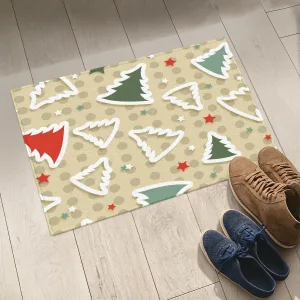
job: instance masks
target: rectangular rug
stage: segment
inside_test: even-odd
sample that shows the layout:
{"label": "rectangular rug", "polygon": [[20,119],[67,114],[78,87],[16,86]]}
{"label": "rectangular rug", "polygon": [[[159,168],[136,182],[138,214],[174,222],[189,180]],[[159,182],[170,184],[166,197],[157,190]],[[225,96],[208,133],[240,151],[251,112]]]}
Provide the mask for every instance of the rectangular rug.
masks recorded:
{"label": "rectangular rug", "polygon": [[228,162],[237,156],[242,155],[256,161],[259,149],[272,143],[272,138],[254,102],[225,40],[215,40],[168,52],[149,56],[111,66],[106,66],[16,89],[11,91],[23,135],[26,150],[29,157],[51,235],[60,233],[101,220],[222,181],[228,179]]}

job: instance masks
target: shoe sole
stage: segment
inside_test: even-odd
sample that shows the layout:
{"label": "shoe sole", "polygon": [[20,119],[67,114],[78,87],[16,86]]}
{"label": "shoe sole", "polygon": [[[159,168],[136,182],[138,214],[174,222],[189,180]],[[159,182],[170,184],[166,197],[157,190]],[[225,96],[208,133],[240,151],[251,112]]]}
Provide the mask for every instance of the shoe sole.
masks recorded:
{"label": "shoe sole", "polygon": [[247,293],[254,298],[259,299],[266,299],[265,297],[263,298],[255,296],[249,292],[241,286],[236,283],[229,278],[217,269],[211,261],[204,247],[203,242],[203,235],[209,230],[207,230],[202,233],[201,232],[200,243],[200,247],[204,255],[209,263],[213,268],[216,272],[220,274],[226,278],[234,284],[236,285]]}
{"label": "shoe sole", "polygon": [[[230,178],[230,173],[229,176],[229,184],[232,192],[236,200],[239,204],[259,225],[262,225],[263,223],[247,208],[239,199],[235,193],[234,188],[233,190],[232,184]],[[265,230],[266,232],[269,236],[274,242],[275,243],[281,247],[286,249],[290,249],[295,247],[296,245],[291,246],[285,245],[280,242],[266,229]],[[221,225],[222,227],[222,224]],[[223,230],[223,227],[222,228]]]}

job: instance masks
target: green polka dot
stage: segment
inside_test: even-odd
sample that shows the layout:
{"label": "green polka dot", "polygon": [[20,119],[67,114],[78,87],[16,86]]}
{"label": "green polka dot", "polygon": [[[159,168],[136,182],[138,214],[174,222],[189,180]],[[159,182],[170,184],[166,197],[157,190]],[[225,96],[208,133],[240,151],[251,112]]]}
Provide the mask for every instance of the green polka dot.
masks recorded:
{"label": "green polka dot", "polygon": [[182,70],[178,67],[176,67],[172,69],[172,73],[175,74],[179,74],[181,71]]}
{"label": "green polka dot", "polygon": [[174,105],[170,103],[167,105],[167,109],[170,110],[174,110],[175,109],[175,105]]}
{"label": "green polka dot", "polygon": [[252,104],[248,106],[248,110],[252,112],[254,112],[256,110],[256,106]]}
{"label": "green polka dot", "polygon": [[186,156],[190,156],[193,155],[193,151],[190,151],[187,147],[184,151],[184,152]]}
{"label": "green polka dot", "polygon": [[119,191],[120,190],[120,186],[116,184],[112,185],[109,189],[112,193],[115,193]]}
{"label": "green polka dot", "polygon": [[160,173],[158,172],[152,172],[150,176],[152,180],[156,180],[160,178]]}
{"label": "green polka dot", "polygon": [[178,171],[177,166],[173,166],[170,168],[170,172],[173,174],[175,174],[179,172],[179,169]]}
{"label": "green polka dot", "polygon": [[159,127],[163,124],[162,123],[160,120],[156,120],[152,122],[152,126],[155,127]]}
{"label": "green polka dot", "polygon": [[148,114],[152,116],[156,115],[157,113],[157,109],[156,108],[152,108],[148,110]]}
{"label": "green polka dot", "polygon": [[190,52],[191,53],[188,53],[184,56],[188,59],[192,59],[194,56],[194,54]]}
{"label": "green polka dot", "polygon": [[65,115],[71,114],[72,113],[72,109],[68,107],[66,107],[62,109],[62,113]]}
{"label": "green polka dot", "polygon": [[73,191],[74,189],[74,185],[72,184],[67,184],[69,185],[65,185],[63,188],[63,190],[65,193],[69,193]]}
{"label": "green polka dot", "polygon": [[115,136],[115,138],[122,138],[124,135],[125,134],[121,131],[118,131]]}
{"label": "green polka dot", "polygon": [[175,157],[175,155],[174,154],[170,154],[170,153],[166,155],[165,158],[166,161],[174,161]]}
{"label": "green polka dot", "polygon": [[124,162],[128,162],[132,160],[132,156],[129,154],[124,154],[122,157],[122,161]]}
{"label": "green polka dot", "polygon": [[225,84],[225,80],[223,79],[217,79],[216,82],[217,85],[224,85]]}
{"label": "green polka dot", "polygon": [[14,99],[16,103],[21,103],[26,99],[22,96],[16,96]]}
{"label": "green polka dot", "polygon": [[58,166],[58,168],[62,168],[66,166],[66,161],[64,160],[62,160]]}
{"label": "green polka dot", "polygon": [[264,126],[260,126],[259,125],[258,130],[260,133],[265,133],[267,130],[268,129]]}
{"label": "green polka dot", "polygon": [[69,119],[66,121],[68,121],[70,126],[74,126],[76,124],[76,120],[74,119]]}
{"label": "green polka dot", "polygon": [[114,199],[114,203],[117,205],[120,205],[124,203],[125,199],[123,197],[119,196]]}
{"label": "green polka dot", "polygon": [[96,77],[95,75],[94,81],[98,83],[102,82],[103,81],[103,77],[101,75],[97,75]]}
{"label": "green polka dot", "polygon": [[252,143],[247,143],[246,142],[245,147],[247,150],[251,150],[254,149],[254,144]]}
{"label": "green polka dot", "polygon": [[220,122],[222,119],[223,118],[219,115],[216,115],[214,121],[215,122]]}
{"label": "green polka dot", "polygon": [[203,95],[203,99],[205,100],[209,100],[212,99],[212,94],[208,93],[206,93]]}
{"label": "green polka dot", "polygon": [[171,118],[172,121],[176,122],[177,121],[179,116],[176,114],[177,115],[173,115]]}
{"label": "green polka dot", "polygon": [[242,128],[244,126],[244,122],[240,120],[236,122],[235,125],[237,128]]}
{"label": "green polka dot", "polygon": [[77,156],[77,161],[85,161],[87,159],[87,155],[83,153]]}
{"label": "green polka dot", "polygon": [[42,166],[38,166],[34,168],[36,169],[35,170],[36,174],[40,174],[44,172],[45,172],[45,168]]}
{"label": "green polka dot", "polygon": [[176,83],[181,84],[182,84],[186,81],[185,78],[181,77],[179,77],[176,79]]}
{"label": "green polka dot", "polygon": [[120,76],[120,71],[115,71],[113,74],[113,75],[115,78],[119,78]]}
{"label": "green polka dot", "polygon": [[159,63],[157,62],[152,62],[149,64],[150,68],[157,68],[159,65]]}
{"label": "green polka dot", "polygon": [[128,146],[126,142],[120,142],[117,146],[118,149],[123,150],[127,148]]}
{"label": "green polka dot", "polygon": [[194,126],[199,128],[200,127],[203,125],[203,121],[202,120],[198,120],[194,122]]}
{"label": "green polka dot", "polygon": [[80,99],[83,99],[88,97],[88,93],[84,91],[83,91],[79,93],[78,96]]}
{"label": "green polka dot", "polygon": [[55,88],[55,92],[60,93],[64,92],[66,89],[66,87],[62,85],[57,86]]}
{"label": "green polka dot", "polygon": [[163,77],[163,73],[159,72],[155,72],[154,75],[154,77],[159,79]]}
{"label": "green polka dot", "polygon": [[134,178],[130,180],[130,184],[133,186],[136,186],[140,184],[140,179],[138,178]]}
{"label": "green polka dot", "polygon": [[84,86],[84,82],[80,80],[79,80],[75,82],[75,85],[77,88],[82,87]]}
{"label": "green polka dot", "polygon": [[251,155],[250,156],[250,160],[255,161],[259,160],[258,159],[258,154],[253,154]]}
{"label": "green polka dot", "polygon": [[106,115],[111,115],[115,114],[115,109],[111,108],[109,108],[105,110]]}
{"label": "green polka dot", "polygon": [[84,102],[83,105],[85,109],[87,109],[91,108],[91,103],[87,102]]}
{"label": "green polka dot", "polygon": [[63,181],[68,180],[70,178],[70,174],[68,172],[65,172],[61,173],[62,174],[58,177]]}
{"label": "green polka dot", "polygon": [[159,83],[158,86],[159,89],[165,89],[166,88],[166,84],[162,83]]}
{"label": "green polka dot", "polygon": [[198,136],[199,136],[199,138],[203,139],[207,138],[207,132],[205,131],[201,131]]}
{"label": "green polka dot", "polygon": [[147,160],[146,165],[148,168],[151,168],[155,166],[155,164],[148,161]]}
{"label": "green polka dot", "polygon": [[21,124],[24,126],[29,125],[31,123],[31,119],[27,118],[25,118],[21,120]]}
{"label": "green polka dot", "polygon": [[240,137],[244,139],[247,139],[249,137],[249,133],[245,131],[244,131],[240,133]]}
{"label": "green polka dot", "polygon": [[81,217],[82,215],[82,211],[78,210],[77,210],[74,212],[69,213],[71,214],[71,217],[76,219]]}
{"label": "green polka dot", "polygon": [[194,75],[194,78],[197,79],[201,79],[203,76],[204,75],[200,72],[196,72]]}
{"label": "green polka dot", "polygon": [[227,130],[225,126],[221,126],[217,128],[218,133],[225,133]]}
{"label": "green polka dot", "polygon": [[208,106],[208,110],[212,112],[216,110],[217,110],[217,106],[214,104],[212,104]]}
{"label": "green polka dot", "polygon": [[88,186],[93,186],[95,184],[95,180],[92,178],[87,178],[84,180],[84,184]]}
{"label": "green polka dot", "polygon": [[189,162],[189,166],[193,168],[198,166],[199,164],[200,163],[196,160],[193,160]]}
{"label": "green polka dot", "polygon": [[98,149],[97,152],[99,155],[99,156],[103,156],[107,154],[107,149]]}
{"label": "green polka dot", "polygon": [[237,69],[237,65],[235,63],[231,63],[231,69],[233,70]]}
{"label": "green polka dot", "polygon": [[223,169],[223,167],[219,165],[213,167],[213,171],[217,173],[221,172]]}
{"label": "green polka dot", "polygon": [[92,207],[93,210],[99,212],[97,211],[101,211],[103,208],[103,204],[99,203],[95,203]]}
{"label": "green polka dot", "polygon": [[194,178],[198,179],[202,179],[204,175],[204,173],[200,171],[198,171],[194,173]]}
{"label": "green polka dot", "polygon": [[209,48],[205,48],[204,50],[203,48],[203,52],[204,54],[210,51],[210,49]]}
{"label": "green polka dot", "polygon": [[58,217],[53,217],[49,219],[49,224],[52,226],[58,225],[60,222],[60,218]]}
{"label": "green polka dot", "polygon": [[230,91],[230,90],[226,88],[222,88],[220,92],[221,92],[222,95],[229,95]]}
{"label": "green polka dot", "polygon": [[130,119],[128,120],[135,121],[138,119],[138,114],[135,113],[131,113],[128,118]]}
{"label": "green polka dot", "polygon": [[104,87],[99,87],[98,89],[98,93],[101,94],[103,94],[107,92],[106,88]]}
{"label": "green polka dot", "polygon": [[184,144],[188,144],[190,141],[191,140],[187,137],[183,137],[181,140],[181,143]]}
{"label": "green polka dot", "polygon": [[28,109],[24,107],[18,109],[18,114],[21,115],[26,114],[28,111]]}
{"label": "green polka dot", "polygon": [[90,113],[86,116],[86,120],[91,121],[95,119],[96,117],[96,115],[92,113]]}

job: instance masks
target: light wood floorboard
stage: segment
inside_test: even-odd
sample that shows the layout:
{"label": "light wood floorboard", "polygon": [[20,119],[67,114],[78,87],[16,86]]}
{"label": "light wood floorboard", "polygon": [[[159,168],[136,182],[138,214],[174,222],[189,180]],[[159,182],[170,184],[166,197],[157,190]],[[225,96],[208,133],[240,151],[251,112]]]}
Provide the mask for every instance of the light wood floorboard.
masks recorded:
{"label": "light wood floorboard", "polygon": [[298,5],[300,4],[300,0],[261,0],[262,3],[266,11],[271,11],[275,10],[282,9],[293,6]]}
{"label": "light wood floorboard", "polygon": [[296,34],[296,35],[285,37],[281,39],[294,65],[298,72],[299,74],[300,72],[300,34]]}
{"label": "light wood floorboard", "polygon": [[300,5],[268,13],[268,15],[275,29],[279,36],[280,37],[288,36],[291,35],[296,34],[300,32]]}
{"label": "light wood floorboard", "polygon": [[131,213],[126,214],[107,220],[77,230],[76,235],[86,274],[93,300],[111,299],[146,300],[159,300],[157,293],[134,222]]}
{"label": "light wood floorboard", "polygon": [[66,7],[82,57],[86,69],[88,69],[111,64],[116,64],[123,61],[129,60],[133,58],[133,53],[128,40],[120,19],[114,3],[112,0],[64,0]]}
{"label": "light wood floorboard", "polygon": [[13,255],[6,223],[5,216],[3,210],[1,196],[0,198],[0,242],[0,300],[13,299],[18,300],[22,299],[18,278]]}
{"label": "light wood floorboard", "polygon": [[186,195],[179,197],[150,206],[133,212],[135,220],[157,288],[159,293],[160,299],[167,299],[192,291],[201,287],[218,281],[215,271],[211,268],[203,254],[199,249],[199,243],[200,231],[192,211],[190,204]]}
{"label": "light wood floorboard", "polygon": [[220,284],[221,283],[216,283],[192,292],[186,294],[172,299],[176,300],[226,300],[224,293]]}

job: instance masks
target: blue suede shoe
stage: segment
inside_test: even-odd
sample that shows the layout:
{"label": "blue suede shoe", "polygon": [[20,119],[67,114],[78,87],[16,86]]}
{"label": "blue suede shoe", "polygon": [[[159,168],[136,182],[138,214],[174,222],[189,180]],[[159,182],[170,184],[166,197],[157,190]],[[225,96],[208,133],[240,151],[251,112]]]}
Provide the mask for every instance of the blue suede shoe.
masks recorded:
{"label": "blue suede shoe", "polygon": [[252,295],[259,298],[266,298],[273,294],[276,284],[274,280],[264,268],[260,265],[256,259],[249,254],[248,249],[237,244],[218,232],[213,230],[209,230],[203,233],[200,244],[203,251],[206,257],[216,270],[218,271]]}
{"label": "blue suede shoe", "polygon": [[264,232],[265,226],[260,227],[245,215],[238,211],[234,210],[229,210],[224,213],[221,219],[221,225],[226,235],[236,243],[249,248],[249,252],[265,269],[275,280],[281,281],[286,279],[289,274],[289,267],[275,248],[272,242]]}

